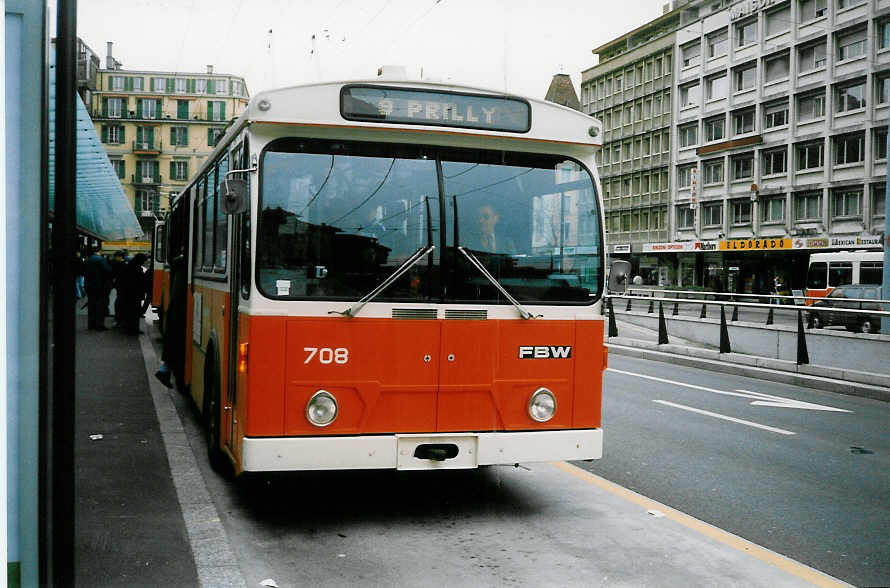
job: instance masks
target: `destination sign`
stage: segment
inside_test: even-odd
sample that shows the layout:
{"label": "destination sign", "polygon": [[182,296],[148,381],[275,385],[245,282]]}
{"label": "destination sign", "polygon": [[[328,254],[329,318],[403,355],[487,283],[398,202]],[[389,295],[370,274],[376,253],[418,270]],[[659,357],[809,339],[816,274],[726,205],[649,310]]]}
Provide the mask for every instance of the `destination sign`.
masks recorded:
{"label": "destination sign", "polygon": [[492,130],[524,133],[530,129],[531,111],[529,103],[517,98],[427,90],[360,85],[344,87],[341,91],[341,115],[348,120],[383,123],[416,124]]}

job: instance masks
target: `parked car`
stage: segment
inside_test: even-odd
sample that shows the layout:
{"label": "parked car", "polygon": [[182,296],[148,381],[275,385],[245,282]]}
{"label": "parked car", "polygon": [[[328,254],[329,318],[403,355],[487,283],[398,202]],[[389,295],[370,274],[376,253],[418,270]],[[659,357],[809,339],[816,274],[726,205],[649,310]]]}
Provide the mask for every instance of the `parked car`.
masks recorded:
{"label": "parked car", "polygon": [[833,290],[824,298],[814,302],[809,312],[814,328],[820,328],[832,325],[843,325],[847,330],[866,333],[873,333],[880,330],[881,316],[862,313],[832,312],[831,308],[844,309],[871,310],[881,311],[881,304],[877,301],[883,299],[882,286],[878,284],[857,284],[838,287]]}

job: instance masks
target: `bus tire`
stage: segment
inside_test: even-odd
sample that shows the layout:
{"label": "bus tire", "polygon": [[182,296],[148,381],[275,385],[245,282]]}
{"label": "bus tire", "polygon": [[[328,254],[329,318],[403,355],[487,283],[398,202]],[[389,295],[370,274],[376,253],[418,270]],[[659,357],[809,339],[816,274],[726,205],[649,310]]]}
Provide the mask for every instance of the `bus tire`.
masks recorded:
{"label": "bus tire", "polygon": [[203,405],[203,416],[208,456],[208,460],[213,470],[220,474],[228,475],[229,467],[228,461],[220,446],[221,442],[220,387],[219,371],[214,349],[210,348],[208,355],[209,360],[205,365]]}

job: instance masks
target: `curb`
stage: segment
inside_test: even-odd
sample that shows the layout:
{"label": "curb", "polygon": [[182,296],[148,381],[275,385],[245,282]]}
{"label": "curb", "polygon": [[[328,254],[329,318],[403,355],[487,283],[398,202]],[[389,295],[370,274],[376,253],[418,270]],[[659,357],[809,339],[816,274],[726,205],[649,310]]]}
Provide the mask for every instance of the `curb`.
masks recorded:
{"label": "curb", "polygon": [[720,361],[655,350],[655,346],[644,342],[634,341],[634,345],[623,344],[631,342],[624,339],[621,344],[605,342],[610,354],[614,354],[672,363],[676,365],[699,368],[717,372],[750,377],[848,395],[862,397],[890,403],[890,388],[865,384],[827,377],[823,377],[755,366],[739,362],[740,359],[755,362],[756,358],[736,354],[731,358],[722,358]]}

